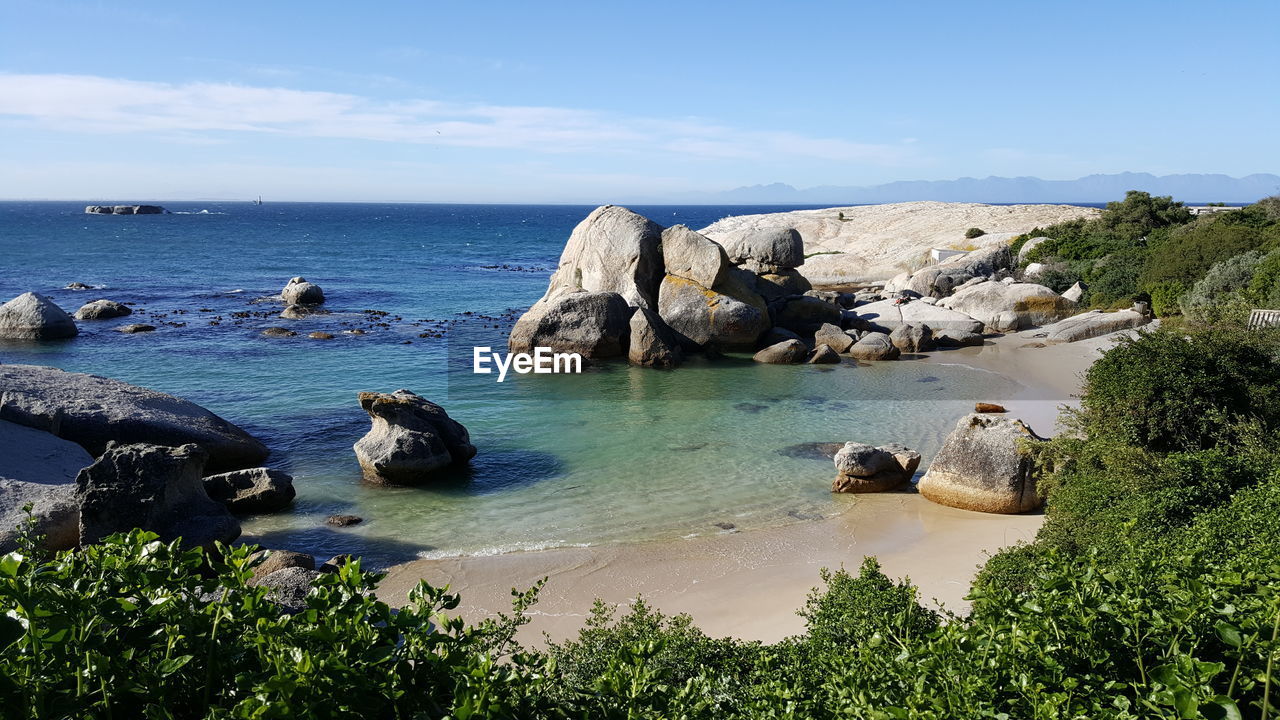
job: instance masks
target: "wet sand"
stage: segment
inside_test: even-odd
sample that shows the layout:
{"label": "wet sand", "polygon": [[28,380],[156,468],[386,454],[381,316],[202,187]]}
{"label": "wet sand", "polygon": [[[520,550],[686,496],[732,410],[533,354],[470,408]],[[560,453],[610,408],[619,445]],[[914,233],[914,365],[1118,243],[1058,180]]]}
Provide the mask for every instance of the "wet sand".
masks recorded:
{"label": "wet sand", "polygon": [[[544,633],[557,640],[573,636],[581,626],[596,598],[624,607],[639,596],[665,613],[688,613],[707,634],[770,642],[804,631],[803,620],[795,614],[820,579],[819,569],[844,567],[855,572],[865,555],[877,555],[886,573],[895,578],[909,577],[919,588],[923,599],[960,613],[968,608],[963,599],[979,564],[1000,548],[1033,538],[1044,517],[1039,514],[1008,516],[977,513],[934,505],[913,492],[852,496],[848,510],[838,516],[775,528],[672,541],[414,561],[392,568],[378,592],[387,602],[400,603],[421,578],[437,585],[448,584],[463,597],[458,613],[472,622],[510,609],[511,588],[527,588],[543,577],[549,579],[520,639],[536,645]],[[985,346],[933,353],[920,362],[957,363],[1005,375],[1022,387],[1002,404],[1044,436],[1053,434],[1060,405],[1072,403],[1085,370],[1115,340],[1106,338],[1048,347],[1026,347],[1036,341],[1012,335],[989,340]]]}

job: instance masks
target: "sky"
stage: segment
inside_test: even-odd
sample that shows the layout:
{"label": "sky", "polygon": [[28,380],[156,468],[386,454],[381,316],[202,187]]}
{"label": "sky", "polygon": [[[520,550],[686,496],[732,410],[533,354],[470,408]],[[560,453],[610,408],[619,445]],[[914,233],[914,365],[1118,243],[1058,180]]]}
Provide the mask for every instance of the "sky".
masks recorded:
{"label": "sky", "polygon": [[1280,2],[818,2],[331,2],[88,2],[0,0],[0,198],[101,200],[248,199],[315,201],[535,202],[601,203],[780,182],[803,187],[998,175],[1069,179],[1095,173],[1280,173]]}

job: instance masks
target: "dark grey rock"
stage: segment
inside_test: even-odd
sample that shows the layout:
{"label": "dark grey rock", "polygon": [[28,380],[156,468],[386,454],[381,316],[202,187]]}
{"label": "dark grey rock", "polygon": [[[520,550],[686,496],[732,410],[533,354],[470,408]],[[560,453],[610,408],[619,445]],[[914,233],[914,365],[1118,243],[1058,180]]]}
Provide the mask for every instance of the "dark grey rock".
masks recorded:
{"label": "dark grey rock", "polygon": [[99,376],[66,372],[52,368],[29,365],[0,365],[0,419],[44,430],[77,443],[96,456],[102,454],[111,440],[123,444],[144,442],[175,446],[191,443],[199,444],[209,455],[207,468],[211,473],[261,465],[268,453],[267,448],[243,430],[198,405],[173,396]]}
{"label": "dark grey rock", "polygon": [[79,540],[81,545],[99,542],[108,535],[138,528],[154,532],[165,542],[181,538],[184,546],[212,546],[214,542],[230,543],[240,535],[240,525],[222,504],[211,500],[204,489],[201,476],[208,454],[195,444],[172,447],[145,444],[113,445],[93,464],[77,475],[77,497],[80,503]]}
{"label": "dark grey rock", "polygon": [[205,488],[211,499],[224,503],[234,514],[259,514],[276,512],[285,508],[292,502],[296,494],[291,476],[281,471],[259,467],[206,476],[203,480]]}

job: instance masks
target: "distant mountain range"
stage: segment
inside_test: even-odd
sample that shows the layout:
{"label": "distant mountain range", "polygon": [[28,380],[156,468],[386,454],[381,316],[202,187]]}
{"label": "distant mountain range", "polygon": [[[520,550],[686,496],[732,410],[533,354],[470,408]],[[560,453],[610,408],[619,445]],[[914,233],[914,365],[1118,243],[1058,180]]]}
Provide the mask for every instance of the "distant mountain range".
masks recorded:
{"label": "distant mountain range", "polygon": [[940,181],[903,181],[871,186],[820,186],[803,189],[780,183],[742,187],[722,192],[680,194],[664,198],[663,202],[722,204],[807,204],[844,205],[933,200],[938,201],[1000,203],[1099,203],[1121,199],[1127,190],[1143,190],[1156,195],[1169,195],[1188,204],[1202,204],[1214,202],[1251,203],[1263,197],[1280,193],[1280,174],[1256,174],[1235,178],[1220,174],[1184,174],[1157,176],[1147,173],[1094,174],[1074,180],[1045,180],[1033,177],[1006,177],[968,178]]}

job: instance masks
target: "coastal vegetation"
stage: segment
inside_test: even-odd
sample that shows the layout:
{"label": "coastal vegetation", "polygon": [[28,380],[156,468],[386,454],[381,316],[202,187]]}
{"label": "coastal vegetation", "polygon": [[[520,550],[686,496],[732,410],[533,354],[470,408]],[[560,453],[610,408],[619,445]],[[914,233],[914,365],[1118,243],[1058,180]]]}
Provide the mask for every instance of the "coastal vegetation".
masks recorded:
{"label": "coastal vegetation", "polygon": [[[1280,195],[1237,209],[1194,216],[1180,201],[1131,190],[1122,201],[1110,202],[1096,219],[1078,219],[1035,230],[1015,238],[1012,249],[1016,253],[1033,238],[1046,237],[1023,255],[1023,267],[1035,262],[1043,266],[1036,281],[1061,292],[1080,280],[1087,286],[1082,302],[1100,308],[1124,307],[1136,300],[1150,302],[1157,316],[1186,315],[1202,323],[1236,322],[1240,307],[1280,308],[1280,294],[1276,284],[1280,262]],[[1213,273],[1216,265],[1228,263]]]}
{"label": "coastal vegetation", "polygon": [[473,626],[447,617],[459,598],[421,583],[403,608],[393,609],[371,594],[379,578],[352,561],[318,577],[299,611],[284,614],[268,589],[252,583],[254,560],[247,548],[183,549],[139,530],[78,551],[43,555],[32,542],[0,560],[0,700],[17,717],[273,718],[277,717],[932,718],[1277,718],[1276,658],[1280,620],[1280,482],[1277,337],[1269,332],[1184,328],[1146,333],[1111,350],[1089,371],[1080,409],[1069,418],[1075,431],[1037,447],[1047,504],[1047,521],[1035,541],[994,555],[977,578],[965,616],[928,609],[909,582],[891,580],[871,558],[857,570],[828,570],[801,611],[807,632],[773,645],[707,637],[686,617],[668,617],[640,602],[621,617],[600,603],[577,638],[540,649],[524,648],[514,639],[537,590],[515,594],[511,614]]}

